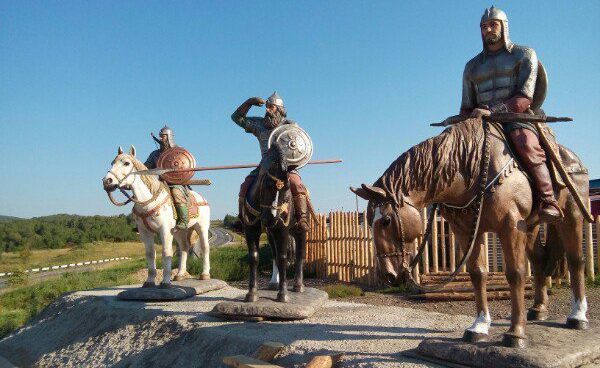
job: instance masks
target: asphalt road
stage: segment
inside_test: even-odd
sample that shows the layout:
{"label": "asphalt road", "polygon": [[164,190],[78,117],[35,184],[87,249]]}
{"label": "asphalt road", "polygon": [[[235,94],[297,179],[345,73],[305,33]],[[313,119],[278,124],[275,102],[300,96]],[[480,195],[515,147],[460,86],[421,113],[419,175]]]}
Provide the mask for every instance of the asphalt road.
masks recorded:
{"label": "asphalt road", "polygon": [[213,247],[218,247],[226,244],[234,240],[233,235],[227,230],[223,228],[217,227],[213,228],[210,229],[210,230],[212,237],[209,242],[212,248]]}

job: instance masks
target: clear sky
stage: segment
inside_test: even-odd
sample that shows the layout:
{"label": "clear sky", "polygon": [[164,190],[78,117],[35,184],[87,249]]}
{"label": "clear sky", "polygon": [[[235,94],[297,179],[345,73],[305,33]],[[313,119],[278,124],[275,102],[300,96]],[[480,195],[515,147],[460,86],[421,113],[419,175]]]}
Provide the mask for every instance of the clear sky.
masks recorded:
{"label": "clear sky", "polygon": [[[100,184],[119,146],[135,145],[142,161],[154,147],[149,132],[158,130],[166,123],[174,129],[178,143],[193,152],[200,166],[257,162],[260,156],[257,141],[229,120],[232,112],[249,96],[267,97],[276,89],[286,101],[289,116],[306,129],[315,141],[315,159],[343,158],[344,164],[303,168],[301,173],[319,210],[353,209],[356,201],[347,186],[373,182],[398,155],[420,141],[441,132],[428,124],[457,113],[460,100],[461,78],[465,62],[481,50],[478,22],[484,8],[492,4],[480,1],[193,1],[161,2],[153,1],[0,1],[0,214],[27,217],[58,213],[113,214],[131,209],[111,206]],[[600,177],[599,143],[600,88],[598,28],[600,1],[557,1],[547,2],[501,1],[494,4],[508,13],[513,42],[533,47],[549,73],[549,93],[544,108],[551,115],[575,117],[575,123],[555,125],[559,140],[581,155],[593,178]],[[212,187],[197,187],[212,205],[214,219],[237,211],[237,190],[248,170],[233,170],[196,175],[214,181]],[[264,109],[254,109],[250,112],[262,116]]]}

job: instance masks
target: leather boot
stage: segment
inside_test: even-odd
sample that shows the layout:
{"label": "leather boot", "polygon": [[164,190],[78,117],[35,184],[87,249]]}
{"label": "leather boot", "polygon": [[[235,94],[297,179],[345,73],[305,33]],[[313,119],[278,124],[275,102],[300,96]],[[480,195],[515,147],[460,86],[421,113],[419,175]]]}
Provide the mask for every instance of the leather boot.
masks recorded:
{"label": "leather boot", "polygon": [[309,228],[308,209],[307,196],[302,193],[297,195],[293,196],[294,206],[294,210],[296,219],[297,227],[302,231],[308,232]]}
{"label": "leather boot", "polygon": [[189,220],[188,211],[188,206],[185,204],[175,204],[176,211],[177,213],[177,217],[176,228],[182,230],[188,229],[187,228]]}
{"label": "leather boot", "polygon": [[562,213],[556,199],[555,200],[550,173],[545,163],[537,165],[528,168],[533,180],[541,202],[541,207],[539,211],[540,222],[553,223],[562,219]]}

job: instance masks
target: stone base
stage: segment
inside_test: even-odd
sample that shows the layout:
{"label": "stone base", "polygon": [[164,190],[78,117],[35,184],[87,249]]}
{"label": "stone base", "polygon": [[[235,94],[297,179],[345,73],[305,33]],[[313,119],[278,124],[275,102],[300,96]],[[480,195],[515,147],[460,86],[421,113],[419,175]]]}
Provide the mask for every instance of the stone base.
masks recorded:
{"label": "stone base", "polygon": [[172,301],[185,299],[193,296],[215,290],[221,289],[227,286],[226,282],[216,279],[204,280],[190,279],[179,281],[174,281],[169,288],[154,287],[138,288],[133,288],[120,292],[117,296],[120,300],[141,301]]}
{"label": "stone base", "polygon": [[600,359],[600,324],[591,322],[589,330],[581,331],[567,328],[565,321],[544,321],[528,323],[527,328],[527,348],[509,348],[502,346],[503,333],[508,329],[509,323],[493,324],[490,330],[489,342],[484,342],[473,344],[464,342],[459,338],[449,338],[445,339],[435,338],[423,340],[413,352],[427,360],[433,359],[439,362],[446,362],[448,366],[491,367],[565,368],[578,367]]}
{"label": "stone base", "polygon": [[323,303],[328,300],[328,295],[326,292],[312,288],[305,288],[304,293],[289,292],[290,301],[287,303],[276,302],[278,292],[273,290],[258,290],[259,300],[256,302],[244,302],[242,298],[232,301],[221,302],[216,305],[211,312],[212,315],[228,319],[233,319],[248,320],[249,317],[257,318],[256,320],[264,319],[277,320],[291,320],[304,319],[312,316]]}

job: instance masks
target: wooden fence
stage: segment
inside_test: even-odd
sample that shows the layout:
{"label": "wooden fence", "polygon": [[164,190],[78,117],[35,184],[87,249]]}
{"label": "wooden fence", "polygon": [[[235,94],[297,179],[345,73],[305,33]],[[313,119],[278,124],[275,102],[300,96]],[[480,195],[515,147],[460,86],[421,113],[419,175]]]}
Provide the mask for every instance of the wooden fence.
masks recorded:
{"label": "wooden fence", "polygon": [[[354,282],[368,286],[376,286],[380,284],[376,274],[376,266],[371,230],[363,219],[363,214],[356,212],[331,212],[327,215],[318,215],[319,224],[311,219],[311,231],[308,236],[306,264],[307,272],[315,274],[318,278],[331,278],[346,282]],[[432,240],[427,248],[421,261],[414,270],[414,276],[418,281],[421,274],[441,274],[453,271],[462,257],[462,251],[458,246],[447,222],[437,214],[433,224]],[[598,257],[598,235],[600,231],[600,216],[598,216],[595,224],[585,223],[583,231],[583,247],[586,260],[586,275],[588,279],[595,279],[595,268],[600,269],[600,257]],[[483,244],[488,272],[504,272],[504,259],[498,237],[492,233],[486,233]],[[545,241],[545,226],[541,226],[541,240]],[[413,252],[417,250],[419,238],[413,243]],[[531,275],[531,267],[528,261],[526,274]],[[559,278],[553,281],[560,284],[563,280]],[[423,220],[428,217],[423,213]],[[565,278],[568,280],[568,271]]]}

